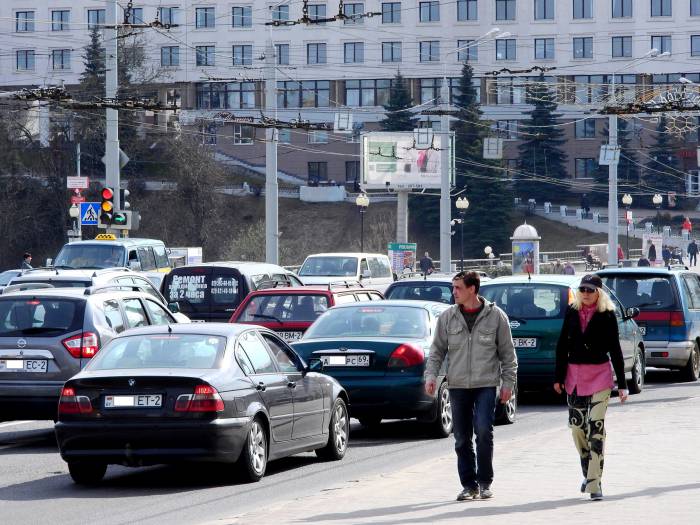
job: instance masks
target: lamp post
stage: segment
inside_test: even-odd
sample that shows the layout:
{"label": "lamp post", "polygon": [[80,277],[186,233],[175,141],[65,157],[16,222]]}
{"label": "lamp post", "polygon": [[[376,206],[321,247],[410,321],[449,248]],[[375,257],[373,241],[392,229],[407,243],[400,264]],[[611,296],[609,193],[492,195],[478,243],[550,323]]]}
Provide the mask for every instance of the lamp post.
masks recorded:
{"label": "lamp post", "polygon": [[662,203],[663,199],[661,195],[657,193],[653,196],[652,201],[657,211],[657,233],[661,235],[660,213],[660,207]]}
{"label": "lamp post", "polygon": [[469,200],[465,197],[459,197],[456,201],[455,205],[458,210],[459,217],[460,231],[460,271],[464,271],[464,220],[466,212],[469,206]]}
{"label": "lamp post", "polygon": [[79,240],[81,240],[82,236],[80,224],[80,207],[76,204],[72,204],[68,210],[71,221],[71,227],[75,237]]}
{"label": "lamp post", "polygon": [[364,253],[364,215],[369,204],[369,197],[363,193],[358,195],[355,202],[359,209],[361,221],[361,247],[360,251]]}
{"label": "lamp post", "polygon": [[493,264],[492,263],[492,259],[494,258],[493,250],[491,246],[487,245],[484,249],[484,252],[486,256],[489,260],[489,265]]}
{"label": "lamp post", "polygon": [[626,221],[626,249],[627,259],[630,260],[629,243],[629,230],[630,222],[629,211],[633,200],[631,194],[625,193],[622,198],[622,202],[625,207],[627,211],[625,219]]}

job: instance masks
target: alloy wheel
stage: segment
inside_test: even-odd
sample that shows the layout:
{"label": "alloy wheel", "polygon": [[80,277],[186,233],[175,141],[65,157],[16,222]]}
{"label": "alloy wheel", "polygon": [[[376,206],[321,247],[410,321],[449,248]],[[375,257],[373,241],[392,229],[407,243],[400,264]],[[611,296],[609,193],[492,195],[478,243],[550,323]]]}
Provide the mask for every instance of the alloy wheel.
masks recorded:
{"label": "alloy wheel", "polygon": [[339,403],[336,407],[334,417],[334,437],[336,450],[341,453],[346,449],[348,441],[348,418],[344,404]]}
{"label": "alloy wheel", "polygon": [[440,401],[440,418],[443,429],[448,433],[451,431],[453,423],[452,414],[451,404],[449,392],[448,388],[443,388],[442,391]]}
{"label": "alloy wheel", "polygon": [[251,466],[256,473],[260,474],[264,471],[266,459],[265,436],[263,429],[258,421],[254,421],[249,432],[249,455],[251,463]]}

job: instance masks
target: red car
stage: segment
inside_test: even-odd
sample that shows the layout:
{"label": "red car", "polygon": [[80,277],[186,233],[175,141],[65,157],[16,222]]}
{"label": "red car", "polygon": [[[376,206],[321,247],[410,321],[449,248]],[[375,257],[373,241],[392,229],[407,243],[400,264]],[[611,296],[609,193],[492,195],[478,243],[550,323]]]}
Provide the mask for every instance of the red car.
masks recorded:
{"label": "red car", "polygon": [[300,339],[309,326],[325,311],[335,305],[353,302],[373,300],[383,300],[383,295],[376,290],[346,285],[342,287],[324,286],[315,286],[264,289],[251,292],[237,308],[230,319],[230,323],[243,323],[260,325],[276,331],[286,342],[292,342]]}

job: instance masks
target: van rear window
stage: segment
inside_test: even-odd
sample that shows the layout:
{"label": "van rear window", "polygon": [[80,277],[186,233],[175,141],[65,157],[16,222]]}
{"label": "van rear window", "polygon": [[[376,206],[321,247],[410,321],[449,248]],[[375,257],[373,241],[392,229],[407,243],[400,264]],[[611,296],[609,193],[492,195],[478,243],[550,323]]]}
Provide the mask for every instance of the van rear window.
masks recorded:
{"label": "van rear window", "polygon": [[677,307],[677,298],[676,287],[673,280],[666,276],[655,274],[629,274],[601,275],[605,285],[612,290],[623,305],[627,308],[636,307],[644,311],[655,311],[673,309]]}
{"label": "van rear window", "polygon": [[239,276],[228,272],[206,269],[192,268],[187,270],[179,269],[175,270],[166,277],[164,293],[168,302],[178,302],[184,312],[193,311],[203,311],[207,309],[222,310],[229,311],[240,303],[239,286]]}
{"label": "van rear window", "polygon": [[82,328],[84,302],[62,299],[28,297],[0,300],[0,336],[55,336],[74,331]]}

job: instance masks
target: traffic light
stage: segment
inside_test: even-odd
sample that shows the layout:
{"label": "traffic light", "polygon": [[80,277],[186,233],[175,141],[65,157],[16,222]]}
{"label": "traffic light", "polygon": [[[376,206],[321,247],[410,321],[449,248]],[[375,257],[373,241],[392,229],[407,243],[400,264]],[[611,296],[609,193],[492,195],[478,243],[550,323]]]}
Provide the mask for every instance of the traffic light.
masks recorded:
{"label": "traffic light", "polygon": [[131,225],[131,212],[123,211],[119,211],[114,213],[112,221],[112,227],[126,229],[130,229]]}
{"label": "traffic light", "polygon": [[114,191],[110,188],[105,187],[101,191],[100,221],[104,226],[109,227],[112,223],[114,215]]}
{"label": "traffic light", "polygon": [[119,190],[120,194],[120,209],[123,210],[127,210],[131,207],[130,204],[127,199],[129,197],[130,193],[128,189],[121,189]]}

